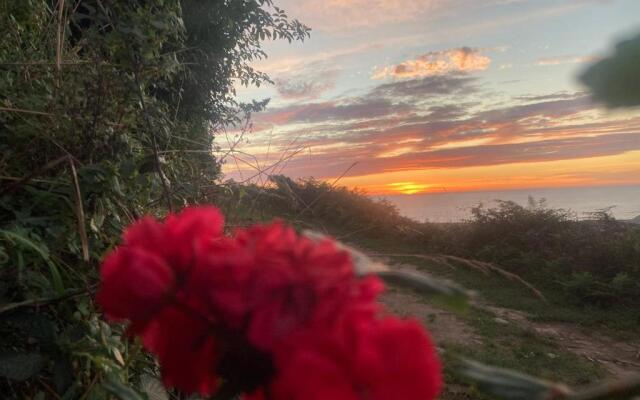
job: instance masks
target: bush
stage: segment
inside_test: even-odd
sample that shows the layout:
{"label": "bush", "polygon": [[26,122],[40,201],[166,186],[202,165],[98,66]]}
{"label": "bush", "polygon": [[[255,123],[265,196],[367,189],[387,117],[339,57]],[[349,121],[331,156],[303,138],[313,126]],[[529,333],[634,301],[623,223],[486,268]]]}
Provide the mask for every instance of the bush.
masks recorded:
{"label": "bush", "polygon": [[480,205],[472,209],[472,218],[466,222],[449,224],[419,223],[402,216],[392,203],[374,200],[363,193],[311,179],[295,181],[283,176],[274,176],[270,187],[248,186],[229,184],[215,196],[217,204],[222,204],[227,212],[239,222],[281,217],[301,226],[327,230],[343,238],[373,240],[392,247],[417,249],[424,252],[454,255],[491,262],[526,279],[538,287],[565,295],[564,303],[608,307],[629,307],[640,301],[640,226],[615,220],[607,210],[599,210],[590,214],[586,220],[578,220],[575,214],[567,210],[549,208],[543,200],[530,199],[526,206],[507,201],[499,201],[497,207],[487,208]]}
{"label": "bush", "polygon": [[550,289],[564,291],[574,302],[582,304],[589,303],[605,306],[620,305],[631,305],[640,300],[640,229],[635,225],[615,220],[605,209],[592,213],[587,220],[578,220],[570,211],[547,208],[544,202],[531,200],[527,208],[512,202],[499,202],[497,207],[489,209],[477,207],[472,210],[473,218],[455,230],[457,249],[448,249],[465,256],[494,262],[507,269]]}
{"label": "bush", "polygon": [[102,1],[98,0],[10,0],[0,2],[0,107],[0,337],[0,393],[9,398],[77,397],[106,398],[108,392],[128,394],[145,374],[155,374],[157,368],[122,338],[122,332],[101,322],[89,295],[95,291],[97,265],[105,251],[116,243],[123,227],[144,213],[161,215],[174,206],[209,201],[202,189],[219,177],[219,165],[211,154],[213,137],[220,129],[244,121],[253,111],[261,109],[267,102],[241,104],[234,100],[234,82],[261,84],[269,78],[251,68],[248,63],[265,55],[259,44],[264,38],[304,39],[309,30],[266,0],[225,1],[169,0]]}
{"label": "bush", "polygon": [[407,239],[417,233],[412,229],[419,224],[408,218],[401,216],[394,204],[383,200],[374,200],[357,190],[351,190],[344,187],[335,187],[325,182],[312,179],[293,180],[285,176],[276,175],[270,177],[271,186],[261,187],[253,185],[238,185],[229,181],[224,188],[216,188],[215,203],[223,207],[225,213],[240,222],[280,217],[298,225],[320,229],[331,228],[333,232],[344,235],[358,234],[370,237],[387,237],[391,234],[400,234]]}

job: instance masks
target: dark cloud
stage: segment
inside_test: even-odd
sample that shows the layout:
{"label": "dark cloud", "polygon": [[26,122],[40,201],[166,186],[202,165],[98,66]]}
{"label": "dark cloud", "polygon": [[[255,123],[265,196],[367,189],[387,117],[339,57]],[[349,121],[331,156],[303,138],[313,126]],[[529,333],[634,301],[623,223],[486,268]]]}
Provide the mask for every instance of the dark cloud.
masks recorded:
{"label": "dark cloud", "polygon": [[478,90],[477,83],[478,78],[462,74],[448,74],[409,80],[392,82],[380,85],[376,87],[371,91],[370,96],[379,97],[401,97],[422,98],[428,96],[439,96],[465,94],[476,92]]}
{"label": "dark cloud", "polygon": [[[425,100],[433,99],[448,95],[466,95],[476,92],[476,78],[462,75],[449,75],[447,76],[436,76],[399,82],[386,83],[375,87],[363,96],[350,98],[343,101],[331,101],[297,104],[280,108],[274,108],[255,116],[256,125],[268,129],[268,124],[309,123],[358,120],[363,119],[378,119],[400,114],[408,118],[412,117],[407,113],[416,112],[416,104]],[[453,105],[434,106],[429,110],[433,115],[433,119],[446,119],[446,112],[452,117],[454,113],[461,116],[464,112],[464,106],[451,104]],[[307,84],[297,84],[293,83],[284,89],[291,96],[299,95],[303,96],[318,88],[313,83]]]}
{"label": "dark cloud", "polygon": [[394,103],[387,99],[367,99],[359,99],[351,103],[338,104],[329,109],[324,108],[320,109],[318,108],[298,117],[298,121],[310,122],[328,120],[347,120],[375,118],[381,116],[386,116],[403,112],[408,112],[414,108],[406,103]]}
{"label": "dark cloud", "polygon": [[528,95],[518,96],[514,97],[515,100],[519,100],[527,102],[539,102],[553,100],[565,100],[572,99],[585,96],[585,92],[574,92],[572,93],[564,91],[562,92],[558,92],[545,95]]}
{"label": "dark cloud", "polygon": [[[508,141],[518,137],[537,136],[547,133],[557,135],[578,135],[586,129],[592,129],[583,123],[576,126],[564,125],[560,128],[555,128],[554,121],[580,113],[593,107],[585,96],[567,100],[546,101],[500,108],[473,113],[471,109],[479,104],[472,102],[450,103],[419,108],[408,103],[395,103],[386,98],[375,99],[368,97],[357,98],[352,103],[338,103],[330,102],[305,104],[272,111],[259,117],[261,121],[268,121],[277,126],[293,123],[314,123],[305,129],[305,140],[309,145],[320,146],[338,142],[352,145],[389,142],[395,143],[409,140],[422,146],[432,146],[459,141],[484,138],[500,138],[500,141]],[[281,141],[285,143],[290,139],[284,136]]]}
{"label": "dark cloud", "polygon": [[462,104],[452,104],[438,105],[432,106],[428,108],[428,118],[432,120],[437,121],[457,119],[467,115],[468,108],[475,103],[466,103]]}
{"label": "dark cloud", "polygon": [[563,139],[544,140],[534,142],[476,146],[415,153],[396,159],[398,169],[460,167],[503,164],[508,163],[550,161],[617,154],[634,149],[640,149],[637,133],[621,133],[591,137],[586,136]]}
{"label": "dark cloud", "polygon": [[588,96],[582,95],[583,96],[573,98],[566,100],[559,100],[545,101],[523,105],[519,105],[481,112],[477,114],[477,118],[483,120],[488,120],[494,122],[500,121],[509,122],[515,122],[524,118],[537,117],[541,117],[556,118],[577,113],[595,108],[595,106]]}

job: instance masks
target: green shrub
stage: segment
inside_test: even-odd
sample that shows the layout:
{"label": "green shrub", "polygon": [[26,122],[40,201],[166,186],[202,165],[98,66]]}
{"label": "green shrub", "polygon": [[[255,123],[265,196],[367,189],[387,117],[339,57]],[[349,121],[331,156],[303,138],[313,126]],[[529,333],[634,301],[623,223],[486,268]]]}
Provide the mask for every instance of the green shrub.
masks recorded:
{"label": "green shrub", "polygon": [[265,38],[304,39],[309,30],[266,0],[199,1],[195,0],[65,0],[0,0],[0,144],[0,342],[0,392],[3,398],[109,398],[108,392],[121,397],[136,398],[130,389],[158,372],[156,366],[132,344],[122,338],[123,333],[102,323],[93,304],[98,263],[105,251],[117,241],[124,226],[144,213],[161,215],[184,204],[210,201],[203,189],[219,178],[219,163],[211,154],[213,137],[223,128],[245,121],[253,111],[263,108],[267,101],[241,104],[234,99],[234,83],[258,84],[269,81],[267,76],[251,68],[248,63],[265,56],[260,44]]}
{"label": "green shrub", "polygon": [[[575,302],[581,304],[597,304],[602,306],[631,305],[640,300],[640,230],[638,226],[615,220],[605,209],[590,214],[586,220],[578,220],[570,211],[547,208],[544,202],[531,200],[529,205],[525,207],[512,202],[499,202],[497,207],[488,209],[477,207],[472,210],[473,219],[460,225],[455,231],[457,247],[448,246],[447,250],[456,254],[493,262],[532,281],[537,285],[564,292]],[[432,244],[432,248],[443,248],[440,240]]]}
{"label": "green shrub", "polygon": [[478,206],[472,209],[472,217],[468,221],[447,224],[419,223],[402,216],[392,203],[372,199],[363,193],[311,179],[295,181],[283,176],[273,176],[271,186],[261,187],[230,184],[215,197],[237,221],[250,220],[265,220],[277,216],[304,227],[328,230],[339,237],[395,244],[403,248],[433,253],[454,255],[491,262],[524,278],[543,290],[563,294],[568,304],[606,307],[629,307],[640,301],[640,227],[613,219],[608,210],[596,210],[584,220],[579,220],[574,213],[566,210],[549,208],[543,200],[530,199],[526,206],[507,201],[499,201],[496,207],[488,208]]}
{"label": "green shrub", "polygon": [[343,187],[335,187],[325,182],[311,179],[297,181],[281,175],[270,176],[271,184],[265,188],[252,185],[238,185],[229,181],[224,188],[219,188],[215,199],[216,204],[220,204],[230,217],[239,221],[269,219],[279,217],[304,226],[319,229],[331,227],[334,232],[345,235],[357,233],[371,237],[387,237],[392,234],[407,238],[414,236],[416,232],[409,233],[413,227],[417,227],[418,223],[400,215],[396,207],[388,201],[374,200],[361,192]]}

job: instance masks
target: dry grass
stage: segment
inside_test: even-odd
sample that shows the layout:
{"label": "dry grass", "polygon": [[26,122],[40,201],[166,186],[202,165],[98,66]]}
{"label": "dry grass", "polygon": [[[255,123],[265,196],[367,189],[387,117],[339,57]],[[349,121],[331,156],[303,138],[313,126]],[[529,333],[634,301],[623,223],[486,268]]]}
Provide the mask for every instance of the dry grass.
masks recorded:
{"label": "dry grass", "polygon": [[419,258],[440,265],[446,266],[454,270],[459,266],[470,268],[485,275],[489,275],[493,272],[498,274],[509,280],[517,282],[524,286],[538,298],[546,302],[547,300],[540,290],[516,274],[505,270],[491,263],[449,255],[435,254],[419,254],[401,253],[397,254],[387,253],[372,253],[371,256],[378,257],[408,257]]}

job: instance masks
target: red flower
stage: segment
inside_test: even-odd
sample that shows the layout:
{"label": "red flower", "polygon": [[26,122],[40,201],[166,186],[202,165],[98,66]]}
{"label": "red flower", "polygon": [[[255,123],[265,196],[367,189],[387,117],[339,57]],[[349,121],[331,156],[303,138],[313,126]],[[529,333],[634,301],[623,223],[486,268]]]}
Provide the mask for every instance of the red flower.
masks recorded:
{"label": "red flower", "polygon": [[140,336],[145,347],[157,355],[162,365],[163,379],[168,386],[174,386],[188,392],[213,393],[219,380],[215,372],[218,348],[212,332],[213,322],[186,307],[181,307],[182,300],[186,295],[185,283],[196,261],[194,257],[199,248],[222,236],[223,218],[219,211],[212,207],[189,208],[177,215],[169,216],[164,224],[152,218],[144,218],[130,226],[124,234],[124,243],[104,259],[101,268],[101,285],[97,298],[108,319],[131,321],[129,331]]}
{"label": "red flower", "polygon": [[235,329],[241,329],[247,313],[246,288],[253,275],[253,258],[250,252],[245,250],[233,239],[226,237],[221,237],[202,246],[197,251],[193,267],[185,284],[187,288],[184,300],[194,309],[206,316],[219,320],[229,327]]}
{"label": "red flower", "polygon": [[135,323],[139,323],[151,318],[154,311],[158,311],[170,296],[176,295],[178,281],[182,280],[184,275],[192,266],[195,249],[222,234],[223,217],[217,209],[211,207],[190,208],[175,216],[170,216],[164,225],[149,217],[143,218],[129,227],[124,234],[124,243],[108,256],[104,261],[101,268],[101,284],[98,300],[108,317],[119,320],[127,319]]}
{"label": "red flower", "polygon": [[440,389],[440,370],[431,342],[417,323],[388,318],[377,319],[381,310],[375,299],[384,287],[376,277],[361,279],[355,276],[350,256],[329,240],[315,242],[278,223],[238,231],[234,237],[223,237],[223,217],[214,207],[197,207],[168,217],[163,224],[149,217],[137,222],[125,231],[123,244],[107,257],[101,266],[101,286],[97,299],[109,319],[130,321],[129,331],[139,336],[147,349],[158,356],[165,384],[189,393],[214,394],[224,382],[225,394],[235,394],[261,387],[278,400],[356,400],[433,399]]}
{"label": "red flower", "polygon": [[141,323],[148,320],[161,309],[176,282],[174,273],[166,261],[154,254],[138,247],[121,247],[109,255],[102,265],[101,270],[101,286],[98,295],[98,301],[108,318],[115,320],[128,320]]}
{"label": "red flower", "polygon": [[262,349],[270,349],[276,342],[285,338],[296,329],[315,316],[319,307],[329,302],[342,305],[348,303],[356,282],[350,257],[346,252],[337,249],[332,241],[316,243],[305,237],[298,236],[292,229],[279,224],[268,226],[258,227],[239,233],[236,239],[246,247],[255,249],[256,277],[249,288],[251,316],[247,334],[250,342]]}
{"label": "red flower", "polygon": [[281,340],[315,316],[320,308],[327,309],[329,303],[338,308],[359,296],[360,290],[353,272],[351,260],[347,253],[339,249],[329,240],[317,243],[296,234],[294,230],[279,223],[238,231],[234,239],[219,240],[201,248],[202,252],[189,284],[192,302],[204,307],[203,313],[213,312],[229,326],[245,332],[250,342],[261,350],[270,350],[277,341]]}
{"label": "red flower", "polygon": [[163,309],[148,325],[140,335],[144,346],[150,351],[157,355],[161,368],[164,385],[168,387],[175,387],[187,393],[199,393],[203,395],[211,395],[217,390],[220,380],[216,370],[221,351],[220,344],[216,335],[215,327],[208,321],[188,311],[175,306],[168,306]]}
{"label": "red flower", "polygon": [[140,247],[165,259],[177,273],[187,272],[193,261],[196,248],[216,238],[221,237],[223,233],[224,219],[218,208],[204,206],[188,208],[177,214],[168,216],[163,224],[152,218],[146,217],[131,225],[124,233],[124,247]]}
{"label": "red flower", "polygon": [[[417,322],[399,320],[395,318],[375,319],[369,314],[348,312],[334,326],[326,330],[308,330],[290,339],[288,344],[279,349],[276,355],[277,375],[268,389],[273,399],[281,400],[413,400],[430,400],[437,396],[442,385],[440,367],[432,342]],[[260,392],[253,396],[259,400]]]}

